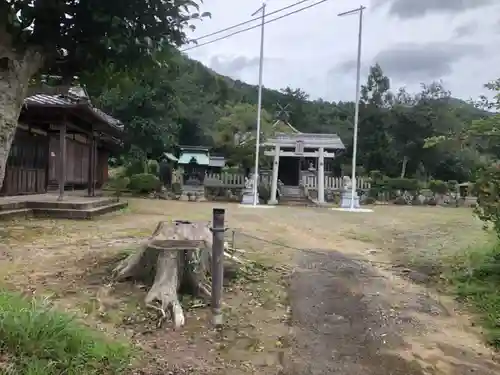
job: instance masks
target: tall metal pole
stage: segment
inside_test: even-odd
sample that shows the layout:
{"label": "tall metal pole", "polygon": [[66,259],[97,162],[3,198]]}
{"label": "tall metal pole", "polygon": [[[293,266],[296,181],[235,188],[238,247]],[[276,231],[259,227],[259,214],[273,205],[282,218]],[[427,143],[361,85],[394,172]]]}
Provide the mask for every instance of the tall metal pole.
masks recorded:
{"label": "tall metal pole", "polygon": [[354,209],[354,205],[357,187],[356,176],[357,147],[358,139],[359,110],[360,94],[360,79],[361,65],[362,43],[363,19],[363,12],[366,7],[360,6],[359,8],[339,14],[338,16],[344,16],[359,13],[359,21],[358,44],[357,57],[356,80],[356,96],[354,122],[353,148],[352,163],[352,179],[351,196],[350,209]]}
{"label": "tall metal pole", "polygon": [[225,217],[225,210],[220,208],[213,208],[212,232],[213,234],[212,257],[212,262],[211,266],[212,276],[211,305],[213,326],[218,327],[223,325],[222,306],[223,280],[224,241],[224,235],[225,229],[224,225]]}
{"label": "tall metal pole", "polygon": [[252,16],[256,15],[260,11],[262,12],[261,31],[260,51],[259,66],[259,73],[258,96],[257,120],[256,141],[255,157],[254,176],[254,195],[253,204],[254,206],[258,205],[259,201],[258,193],[259,173],[259,163],[260,141],[261,114],[262,108],[262,88],[263,72],[264,50],[264,35],[265,15],[266,5],[267,4],[263,3],[261,8],[252,14]]}

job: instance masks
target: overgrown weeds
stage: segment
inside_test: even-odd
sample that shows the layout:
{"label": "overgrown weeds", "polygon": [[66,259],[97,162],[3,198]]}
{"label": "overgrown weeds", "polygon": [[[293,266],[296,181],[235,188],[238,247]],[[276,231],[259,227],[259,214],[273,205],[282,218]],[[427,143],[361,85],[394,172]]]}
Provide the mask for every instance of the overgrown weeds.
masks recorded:
{"label": "overgrown weeds", "polygon": [[18,294],[0,291],[0,357],[6,358],[0,362],[0,374],[49,375],[70,374],[74,375],[95,374],[111,375],[123,373],[130,365],[132,354],[131,349],[123,343],[110,341],[99,334],[80,324],[70,316],[53,310],[46,301],[30,300],[25,298]]}
{"label": "overgrown weeds", "polygon": [[497,240],[467,249],[464,253],[457,257],[451,272],[450,279],[454,290],[459,300],[471,306],[474,311],[477,312],[480,324],[485,330],[485,335],[488,342],[496,348],[500,350],[500,244]]}

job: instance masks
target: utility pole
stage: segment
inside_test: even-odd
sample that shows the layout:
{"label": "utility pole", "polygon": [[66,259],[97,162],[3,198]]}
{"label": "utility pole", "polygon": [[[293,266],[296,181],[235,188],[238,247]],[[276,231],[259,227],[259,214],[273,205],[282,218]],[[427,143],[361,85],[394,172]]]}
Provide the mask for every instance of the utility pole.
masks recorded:
{"label": "utility pole", "polygon": [[264,2],[261,7],[251,15],[253,16],[262,11],[261,24],[261,35],[260,48],[259,71],[258,98],[257,120],[256,141],[255,157],[254,178],[254,189],[253,206],[257,206],[259,202],[258,190],[259,176],[259,164],[260,142],[261,113],[262,109],[262,86],[263,72],[264,50],[264,32],[266,4]]}
{"label": "utility pole", "polygon": [[352,181],[350,209],[354,209],[357,185],[356,178],[356,164],[357,154],[358,132],[359,117],[360,87],[361,56],[362,48],[363,15],[363,11],[367,8],[361,5],[360,7],[349,11],[338,14],[339,17],[355,14],[359,14],[358,48],[357,53],[356,83],[356,98],[355,107],[354,126],[353,145],[352,168]]}
{"label": "utility pole", "polygon": [[212,272],[211,308],[212,312],[212,322],[215,327],[219,327],[223,325],[222,306],[223,280],[224,242],[225,222],[225,210],[220,208],[213,208],[212,230],[213,236],[211,274]]}

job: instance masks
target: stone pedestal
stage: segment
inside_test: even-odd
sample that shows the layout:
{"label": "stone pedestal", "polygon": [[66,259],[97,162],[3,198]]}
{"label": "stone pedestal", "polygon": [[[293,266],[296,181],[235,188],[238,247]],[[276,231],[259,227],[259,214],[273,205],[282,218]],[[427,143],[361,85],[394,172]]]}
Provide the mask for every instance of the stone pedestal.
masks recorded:
{"label": "stone pedestal", "polygon": [[[244,188],[243,191],[242,197],[241,204],[249,205],[253,205],[254,197],[254,192],[252,188]],[[258,200],[257,199],[257,204],[259,204]]]}
{"label": "stone pedestal", "polygon": [[[352,195],[352,190],[343,190],[341,193],[341,200],[340,207],[343,208],[351,208]],[[354,208],[360,208],[359,197],[356,191],[354,193],[354,203],[352,206]]]}

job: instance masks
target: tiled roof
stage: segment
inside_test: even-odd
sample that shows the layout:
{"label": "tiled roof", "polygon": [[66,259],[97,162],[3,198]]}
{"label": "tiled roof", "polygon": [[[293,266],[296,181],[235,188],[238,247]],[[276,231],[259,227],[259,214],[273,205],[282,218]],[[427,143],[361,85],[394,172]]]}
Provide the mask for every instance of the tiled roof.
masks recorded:
{"label": "tiled roof", "polygon": [[61,95],[54,95],[38,94],[26,98],[24,102],[25,106],[29,106],[30,104],[47,105],[68,106],[72,106],[76,103],[70,101]]}
{"label": "tiled roof", "polygon": [[94,107],[89,103],[85,101],[80,99],[62,95],[57,95],[38,94],[27,97],[24,102],[25,107],[27,108],[31,105],[49,106],[70,107],[81,106],[85,106],[94,113],[94,115],[104,122],[116,128],[123,130],[123,124],[117,119]]}
{"label": "tiled roof", "polygon": [[295,145],[297,141],[303,141],[305,147],[325,147],[337,149],[341,150],[345,149],[343,142],[337,134],[306,133],[291,134],[279,133],[273,137],[267,140],[262,144],[265,146],[273,146],[277,144],[287,147],[290,147]]}

